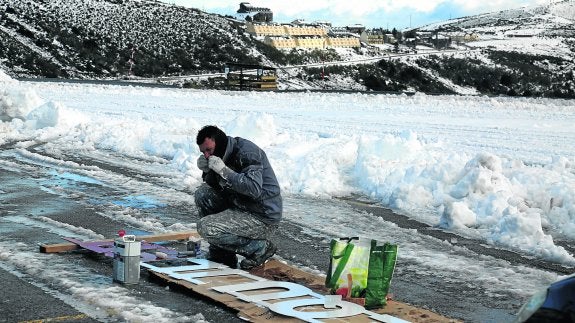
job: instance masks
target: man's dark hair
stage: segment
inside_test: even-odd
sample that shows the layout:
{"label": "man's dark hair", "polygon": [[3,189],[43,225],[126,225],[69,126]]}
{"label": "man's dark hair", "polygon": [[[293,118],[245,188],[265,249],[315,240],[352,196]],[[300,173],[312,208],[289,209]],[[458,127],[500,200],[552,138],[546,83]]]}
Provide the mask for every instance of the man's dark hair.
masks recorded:
{"label": "man's dark hair", "polygon": [[214,155],[219,156],[217,157],[223,158],[227,145],[227,136],[222,130],[215,126],[211,125],[207,125],[200,129],[197,135],[196,142],[198,146],[204,143],[206,138],[210,138],[214,140],[216,144]]}

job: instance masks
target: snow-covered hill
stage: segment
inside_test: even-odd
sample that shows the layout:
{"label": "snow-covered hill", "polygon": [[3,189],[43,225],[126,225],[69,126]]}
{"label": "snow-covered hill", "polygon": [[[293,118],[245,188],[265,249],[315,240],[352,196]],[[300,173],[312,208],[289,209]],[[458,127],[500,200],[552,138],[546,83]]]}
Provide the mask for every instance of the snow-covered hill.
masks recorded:
{"label": "snow-covered hill", "polygon": [[[452,39],[452,47],[459,50],[455,52],[444,51],[440,54],[403,56],[397,60],[420,71],[411,71],[409,77],[401,80],[403,84],[407,83],[416,91],[426,86],[436,92],[444,93],[449,91],[460,94],[478,94],[524,96],[537,96],[575,98],[575,27],[575,2],[566,0],[546,5],[527,7],[459,18],[419,27],[409,31],[418,35],[430,34]],[[385,75],[397,69],[397,65],[392,68],[388,67],[370,75],[384,74],[371,82],[379,84],[393,82],[393,78]],[[458,40],[465,35],[475,41]],[[418,47],[420,54],[426,49]],[[421,80],[417,83],[411,81],[417,78]]]}
{"label": "snow-covered hill", "polygon": [[[449,50],[438,51],[422,46],[415,48],[402,44],[398,52],[390,51],[394,46],[373,47],[368,45],[358,50],[331,49],[326,52],[305,50],[280,51],[265,45],[245,32],[242,22],[198,10],[147,0],[89,0],[85,1],[63,0],[0,0],[0,68],[13,77],[108,78],[149,78],[222,72],[226,62],[261,63],[279,68],[280,89],[310,89],[425,92],[433,93],[537,96],[574,98],[575,35],[574,22],[575,2],[568,1],[460,18],[416,28],[414,32],[439,34],[453,38],[463,34],[478,36],[476,41],[462,43],[454,40]],[[185,79],[178,84],[200,87],[212,86],[214,82]],[[341,64],[316,65],[322,61],[347,61]],[[383,56],[385,60],[364,60]],[[317,66],[306,67],[311,62]]]}
{"label": "snow-covered hill", "polygon": [[532,6],[498,12],[465,17],[429,25],[417,29],[421,31],[432,31],[439,30],[450,35],[460,33],[478,35],[478,41],[470,44],[471,47],[494,48],[501,50],[514,51],[530,54],[538,54],[559,57],[573,61],[575,48],[573,40],[575,36],[575,2],[567,0],[540,6]]}
{"label": "snow-covered hill", "polygon": [[228,60],[245,60],[255,62],[256,53],[252,52],[253,44],[225,18],[200,11],[151,1],[129,0],[91,0],[85,1],[61,0],[28,1],[22,0],[0,0],[0,39],[5,46],[0,51],[2,66],[16,76],[38,76],[71,77],[134,75],[155,75],[220,69],[220,62]]}

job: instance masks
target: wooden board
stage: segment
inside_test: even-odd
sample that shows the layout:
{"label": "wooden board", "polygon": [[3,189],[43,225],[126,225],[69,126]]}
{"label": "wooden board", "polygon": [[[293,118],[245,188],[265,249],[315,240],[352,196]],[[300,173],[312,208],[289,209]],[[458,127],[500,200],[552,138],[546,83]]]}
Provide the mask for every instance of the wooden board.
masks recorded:
{"label": "wooden board", "polygon": [[[184,232],[179,232],[160,234],[146,235],[140,236],[136,236],[136,240],[141,241],[145,240],[149,242],[170,241],[179,240],[187,240],[191,237],[200,237],[196,231],[182,231]],[[62,243],[46,245],[47,244],[40,245],[40,252],[45,253],[55,253],[72,251],[81,249],[81,247],[76,244],[69,242],[65,242],[67,243]],[[107,240],[95,241],[92,242],[100,242],[113,241],[113,239],[105,239]]]}

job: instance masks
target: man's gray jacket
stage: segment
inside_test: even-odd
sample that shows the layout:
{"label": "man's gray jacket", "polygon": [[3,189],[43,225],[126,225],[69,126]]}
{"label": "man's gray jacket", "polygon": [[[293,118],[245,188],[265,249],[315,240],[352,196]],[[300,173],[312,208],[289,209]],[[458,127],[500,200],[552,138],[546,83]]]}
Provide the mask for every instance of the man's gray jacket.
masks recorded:
{"label": "man's gray jacket", "polygon": [[211,170],[203,175],[206,183],[226,196],[232,202],[235,207],[255,214],[261,217],[264,222],[268,224],[277,224],[280,220],[282,216],[282,199],[279,184],[272,168],[264,151],[251,141],[238,137],[232,137],[228,136],[228,141],[225,153],[222,159],[228,168],[234,171],[225,180]]}

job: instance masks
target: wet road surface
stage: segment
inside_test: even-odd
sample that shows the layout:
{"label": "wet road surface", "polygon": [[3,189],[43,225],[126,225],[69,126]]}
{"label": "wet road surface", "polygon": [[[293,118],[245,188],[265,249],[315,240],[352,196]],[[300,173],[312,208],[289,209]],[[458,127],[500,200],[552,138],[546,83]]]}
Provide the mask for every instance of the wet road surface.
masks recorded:
{"label": "wet road surface", "polygon": [[[125,156],[77,154],[54,154],[40,146],[30,147],[23,151],[7,144],[0,151],[0,275],[1,286],[5,295],[0,306],[0,323],[59,318],[63,321],[86,322],[98,321],[123,322],[129,308],[118,306],[106,309],[85,295],[93,293],[112,298],[105,293],[120,291],[134,302],[141,302],[170,311],[170,315],[197,320],[199,314],[209,321],[240,322],[234,312],[212,302],[165,286],[156,281],[150,281],[144,271],[139,284],[125,286],[112,282],[112,262],[109,258],[96,257],[80,252],[53,254],[39,254],[38,244],[62,243],[62,237],[73,236],[86,240],[113,237],[120,228],[137,232],[152,232],[154,227],[170,228],[174,225],[193,225],[197,219],[192,200],[193,192],[177,184],[179,180],[161,172],[168,163],[137,159],[125,160]],[[471,322],[510,321],[527,296],[519,297],[511,291],[486,292],[482,284],[474,284],[474,278],[442,274],[443,269],[423,268],[415,252],[437,253],[437,257],[463,257],[467,259],[487,259],[489,264],[503,263],[507,266],[531,269],[563,274],[574,270],[550,263],[533,260],[513,252],[488,247],[476,241],[434,228],[373,204],[353,198],[344,200],[334,199],[329,200],[289,195],[285,200],[284,221],[273,240],[278,247],[277,256],[293,264],[323,274],[328,267],[330,234],[337,232],[344,236],[358,219],[379,218],[382,234],[393,238],[400,246],[400,255],[390,290],[395,299],[434,311],[446,316]],[[342,229],[325,228],[331,224]],[[73,284],[61,279],[68,276]],[[351,232],[361,234],[361,227]],[[402,258],[401,247],[406,251]]]}

